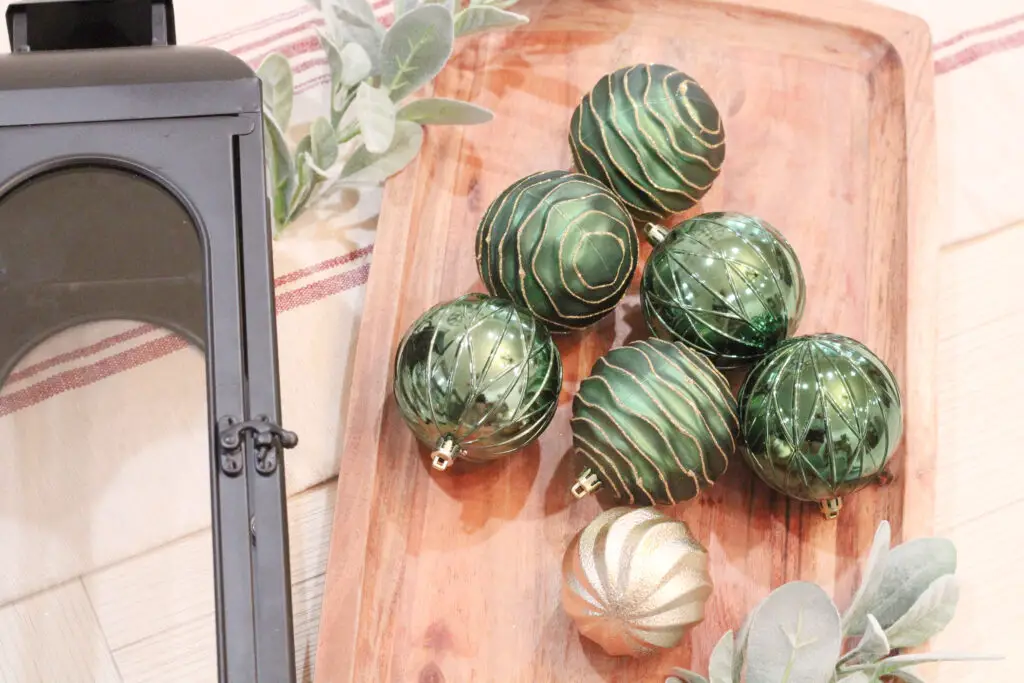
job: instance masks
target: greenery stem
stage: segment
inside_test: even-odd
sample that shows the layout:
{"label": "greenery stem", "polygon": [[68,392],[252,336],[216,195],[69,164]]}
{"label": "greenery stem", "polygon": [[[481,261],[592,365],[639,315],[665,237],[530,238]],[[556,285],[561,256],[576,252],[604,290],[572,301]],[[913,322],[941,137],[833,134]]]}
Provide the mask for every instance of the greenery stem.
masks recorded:
{"label": "greenery stem", "polygon": [[353,122],[340,131],[337,136],[338,143],[342,144],[351,140],[361,133],[358,123]]}

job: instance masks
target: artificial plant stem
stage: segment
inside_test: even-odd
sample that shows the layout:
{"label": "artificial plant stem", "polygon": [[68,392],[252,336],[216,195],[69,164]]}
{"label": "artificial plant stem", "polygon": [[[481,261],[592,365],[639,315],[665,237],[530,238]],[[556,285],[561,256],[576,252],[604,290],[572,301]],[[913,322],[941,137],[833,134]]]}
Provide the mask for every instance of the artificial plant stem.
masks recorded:
{"label": "artificial plant stem", "polygon": [[338,110],[333,113],[332,120],[332,124],[336,129],[351,105],[355,100],[357,88],[355,87],[350,87],[341,106]]}
{"label": "artificial plant stem", "polygon": [[342,144],[351,140],[361,133],[357,122],[353,122],[343,129],[338,134],[338,143]]}

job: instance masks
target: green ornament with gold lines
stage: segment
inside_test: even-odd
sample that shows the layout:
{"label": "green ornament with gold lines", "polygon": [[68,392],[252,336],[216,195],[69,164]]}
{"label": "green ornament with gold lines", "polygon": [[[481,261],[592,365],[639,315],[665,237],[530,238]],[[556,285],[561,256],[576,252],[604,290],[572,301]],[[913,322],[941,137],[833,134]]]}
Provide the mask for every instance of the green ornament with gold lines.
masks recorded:
{"label": "green ornament with gold lines", "polygon": [[562,382],[562,366],[559,352],[546,329],[526,311],[505,300],[473,292],[431,308],[418,318],[404,334],[396,354],[393,383],[394,398],[404,421],[418,440],[432,449],[431,459],[434,469],[445,471],[457,460],[483,464],[510,455],[534,442],[551,422],[556,410]]}
{"label": "green ornament with gold lines", "polygon": [[691,499],[712,485],[725,472],[736,449],[739,426],[736,407],[727,379],[703,356],[680,343],[651,338],[615,348],[599,359],[574,398],[572,420],[573,446],[582,471],[571,490],[578,499],[598,489],[606,489],[620,502],[639,505],[668,505]]}
{"label": "green ornament with gold lines", "polygon": [[554,332],[565,332],[588,327],[612,311],[626,292],[633,278],[638,262],[639,244],[630,216],[613,193],[588,176],[559,170],[536,173],[521,179],[506,189],[491,203],[479,226],[476,243],[477,264],[482,281],[491,294],[512,301],[528,310]]}
{"label": "green ornament with gold lines", "polygon": [[572,116],[569,137],[570,146],[577,170],[599,180],[619,196],[636,221],[658,221],[692,207],[703,197],[719,174],[725,157],[725,131],[719,112],[708,93],[691,77],[670,66],[659,64],[641,64],[623,68],[603,77],[582,100]]}

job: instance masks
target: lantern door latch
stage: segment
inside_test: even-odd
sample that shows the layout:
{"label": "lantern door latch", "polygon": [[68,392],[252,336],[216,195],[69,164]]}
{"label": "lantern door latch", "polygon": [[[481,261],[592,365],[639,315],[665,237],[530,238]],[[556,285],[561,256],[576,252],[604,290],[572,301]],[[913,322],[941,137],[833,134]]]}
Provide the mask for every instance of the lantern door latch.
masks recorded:
{"label": "lantern door latch", "polygon": [[252,435],[256,458],[255,467],[260,474],[267,475],[273,474],[277,470],[279,453],[283,450],[294,448],[298,443],[298,436],[293,432],[284,429],[263,415],[251,420],[243,421],[235,417],[227,416],[218,420],[218,447],[221,470],[227,474],[235,477],[242,472],[244,466],[243,449],[244,437],[247,432]]}

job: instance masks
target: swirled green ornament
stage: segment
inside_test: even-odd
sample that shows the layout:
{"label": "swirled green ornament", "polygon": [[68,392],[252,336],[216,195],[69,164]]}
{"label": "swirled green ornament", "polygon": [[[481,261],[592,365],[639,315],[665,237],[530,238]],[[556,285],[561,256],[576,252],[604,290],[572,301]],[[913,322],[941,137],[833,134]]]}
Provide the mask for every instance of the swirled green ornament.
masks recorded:
{"label": "swirled green ornament", "polygon": [[574,449],[584,468],[571,490],[579,498],[599,488],[608,488],[616,499],[639,505],[673,504],[694,498],[722,476],[736,447],[738,427],[736,408],[727,380],[707,358],[681,344],[651,338],[613,349],[597,361],[590,376],[583,381],[573,403],[572,428]]}
{"label": "swirled green ornament", "polygon": [[533,441],[546,429],[555,413],[562,380],[561,357],[547,330],[527,312],[508,301],[480,294],[469,294],[430,309],[414,322],[403,337],[397,350],[393,384],[394,396],[403,419],[419,441],[435,449],[432,457],[434,469],[447,470],[456,458],[472,462],[488,462],[522,449]]}
{"label": "swirled green ornament", "polygon": [[615,196],[607,188],[585,175],[559,170],[530,174],[503,191],[490,205],[479,226],[476,243],[477,265],[482,281],[490,293],[510,300],[526,308],[553,331],[562,332],[588,327],[612,311],[626,292],[636,269],[638,258],[638,241],[629,215]]}
{"label": "swirled green ornament", "polygon": [[834,518],[841,508],[842,498],[870,484],[888,478],[886,467],[902,437],[902,409],[900,392],[895,376],[882,360],[863,344],[842,335],[818,334],[788,339],[767,355],[751,370],[739,394],[739,414],[746,462],[768,486],[795,499],[818,502],[825,517]]}
{"label": "swirled green ornament", "polygon": [[658,64],[641,64],[622,68],[603,77],[577,106],[571,120],[569,142],[576,168],[606,185],[617,194],[637,221],[657,221],[690,208],[703,197],[719,174],[725,157],[725,131],[719,112],[708,93],[691,77],[669,66]]}
{"label": "swirled green ornament", "polygon": [[699,214],[669,231],[651,224],[645,228],[649,241],[656,246],[646,263],[641,282],[642,311],[650,332],[660,338],[682,342],[708,356],[719,368],[726,369],[751,365],[795,331],[804,312],[806,290],[802,269],[793,249],[781,234],[767,222],[753,216],[727,212]]}

